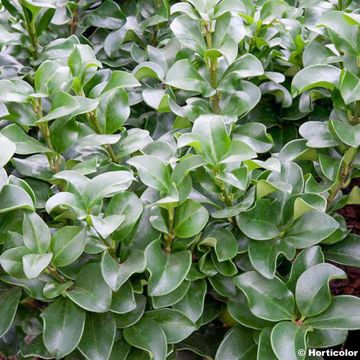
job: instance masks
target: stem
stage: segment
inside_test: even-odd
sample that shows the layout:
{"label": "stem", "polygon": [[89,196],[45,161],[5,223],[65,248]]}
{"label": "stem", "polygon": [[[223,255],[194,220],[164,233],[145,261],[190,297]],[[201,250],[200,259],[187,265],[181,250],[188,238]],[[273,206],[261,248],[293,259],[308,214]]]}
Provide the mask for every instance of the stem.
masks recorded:
{"label": "stem", "polygon": [[54,279],[61,283],[63,283],[67,281],[58,273],[56,269],[50,266],[48,266],[46,270],[47,273],[51,275]]}
{"label": "stem", "polygon": [[232,206],[232,202],[231,198],[227,192],[225,187],[222,181],[215,179],[216,184],[218,185],[221,191],[220,198],[228,207],[230,207]]}
{"label": "stem", "polygon": [[173,233],[174,219],[174,215],[175,209],[172,207],[168,209],[169,223],[169,235],[168,233],[165,237],[165,249],[166,253],[170,254],[171,252],[172,246],[172,242],[174,237]]}
{"label": "stem", "polygon": [[229,207],[233,205],[232,202],[231,195],[229,195],[223,182],[223,181],[220,180],[216,178],[218,171],[219,170],[215,169],[213,171],[214,182],[215,180],[216,185],[220,188],[221,192],[220,196],[219,196],[221,201],[222,201]]}
{"label": "stem", "polygon": [[349,157],[346,161],[344,166],[341,171],[340,178],[336,184],[330,191],[328,198],[327,197],[328,207],[329,209],[329,207],[337,195],[340,190],[347,188],[350,184],[351,180],[349,177],[352,166],[352,162],[355,158],[357,154],[357,153],[356,149],[353,149],[352,153],[350,153]]}
{"label": "stem", "polygon": [[[102,134],[102,130],[98,121],[96,115],[94,111],[92,111],[86,114],[86,115],[89,122],[90,123],[97,134]],[[111,145],[107,144],[102,146],[105,148],[113,162],[117,163],[117,157]],[[81,96],[86,97],[84,92],[82,88],[79,92],[80,97]]]}
{"label": "stem", "polygon": [[360,101],[358,101],[360,100],[356,101],[355,106],[355,110],[351,118],[351,122],[355,124],[356,124],[360,123]]}
{"label": "stem", "polygon": [[69,28],[70,36],[74,34],[75,34],[78,24],[78,7],[76,7],[73,11],[71,20],[69,24],[70,30]]}
{"label": "stem", "polygon": [[[207,64],[209,73],[210,75],[210,81],[213,88],[216,89],[217,87],[217,58],[213,58],[209,59]],[[220,112],[220,107],[219,102],[220,104],[221,93],[218,91],[215,92],[217,93],[210,98],[212,107],[214,113],[219,114]],[[213,48],[212,37],[211,31],[209,23],[205,23],[204,26],[205,36],[208,49],[212,49]]]}
{"label": "stem", "polygon": [[30,40],[31,44],[31,50],[34,61],[38,58],[38,44],[39,46],[35,25],[35,17],[34,19],[30,19],[28,15],[28,11],[25,6],[24,6],[22,1],[20,1],[20,4],[22,8],[24,15],[26,25],[26,29],[29,35]]}
{"label": "stem", "polygon": [[[41,133],[47,144],[48,148],[54,152],[54,149],[51,142],[50,131],[47,122],[39,124],[39,129]],[[49,164],[51,169],[56,173],[60,171],[61,161],[61,156],[57,155],[47,154]],[[42,106],[41,98],[35,98],[34,102],[33,103],[33,107],[38,119],[39,119],[43,117]]]}
{"label": "stem", "polygon": [[85,219],[86,222],[89,228],[93,228],[105,245],[106,246],[109,253],[114,259],[117,259],[116,254],[116,243],[109,238],[106,238],[102,237],[100,233],[98,233],[93,225],[93,223],[90,215],[88,215]]}

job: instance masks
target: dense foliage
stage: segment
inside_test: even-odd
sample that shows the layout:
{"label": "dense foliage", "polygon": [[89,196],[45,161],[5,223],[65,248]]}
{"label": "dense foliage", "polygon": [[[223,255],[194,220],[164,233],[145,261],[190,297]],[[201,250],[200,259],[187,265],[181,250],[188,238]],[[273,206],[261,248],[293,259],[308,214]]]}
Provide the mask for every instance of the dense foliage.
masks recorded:
{"label": "dense foliage", "polygon": [[346,278],[346,274],[338,264],[360,267],[360,237],[350,232],[338,210],[349,204],[360,204],[360,188],[350,186],[352,179],[360,177],[360,4],[358,0],[295,0],[190,0],[183,2],[164,0],[0,0],[0,333],[0,354],[19,358],[112,360],[173,359],[185,349],[194,353],[193,358],[224,360],[305,360],[305,348],[328,348],[344,342],[349,330],[360,329],[360,298],[346,295],[331,296],[329,280]]}

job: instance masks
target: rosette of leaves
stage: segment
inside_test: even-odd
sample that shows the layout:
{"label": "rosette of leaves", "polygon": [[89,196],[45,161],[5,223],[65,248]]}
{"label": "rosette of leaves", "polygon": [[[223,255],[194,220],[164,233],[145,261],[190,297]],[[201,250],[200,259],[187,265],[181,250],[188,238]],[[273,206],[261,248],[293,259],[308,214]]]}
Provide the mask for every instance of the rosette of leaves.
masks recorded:
{"label": "rosette of leaves", "polygon": [[338,210],[345,206],[359,204],[359,188],[350,184],[359,177],[359,120],[358,1],[288,3],[281,0],[97,1],[93,0],[69,1],[2,0],[0,7],[0,218],[0,357],[59,359],[89,359],[160,360],[181,358],[184,349],[195,359],[304,359],[300,350],[328,348],[345,342],[348,332],[360,328],[358,297],[330,294],[329,281],[347,277],[338,264],[359,267],[359,236],[351,232]]}

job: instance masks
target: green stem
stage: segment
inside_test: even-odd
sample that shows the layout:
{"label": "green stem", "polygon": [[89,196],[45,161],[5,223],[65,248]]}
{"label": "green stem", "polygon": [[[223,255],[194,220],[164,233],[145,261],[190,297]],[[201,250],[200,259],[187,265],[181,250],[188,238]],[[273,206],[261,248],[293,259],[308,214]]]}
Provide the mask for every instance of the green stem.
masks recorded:
{"label": "green stem", "polygon": [[30,40],[31,44],[31,50],[33,57],[35,61],[38,57],[38,46],[39,46],[35,25],[35,17],[34,19],[30,19],[29,17],[27,8],[24,5],[22,0],[20,0],[20,4],[22,8],[25,20],[26,25],[26,29],[29,35]]}
{"label": "green stem", "polygon": [[356,124],[360,123],[360,101],[358,101],[360,100],[356,101],[355,106],[355,110],[351,118],[351,122],[355,124]]}
{"label": "green stem", "polygon": [[116,246],[117,244],[109,238],[103,238],[96,230],[93,225],[92,219],[91,218],[89,214],[85,219],[86,222],[89,228],[93,228],[95,232],[99,235],[99,237],[105,245],[110,255],[115,259],[117,258],[116,255]]}
{"label": "green stem", "polygon": [[169,232],[165,237],[165,249],[166,253],[170,254],[172,249],[172,244],[174,236],[173,233],[174,221],[175,209],[172,207],[168,209],[169,225]]}
{"label": "green stem", "polygon": [[337,195],[339,191],[346,188],[350,185],[351,179],[349,176],[352,167],[352,163],[355,158],[357,154],[357,153],[356,149],[352,149],[352,152],[350,152],[349,158],[344,161],[344,165],[341,170],[340,178],[335,185],[330,191],[329,195],[327,199],[328,205],[328,209],[331,205],[331,204]]}
{"label": "green stem", "polygon": [[56,280],[60,283],[63,283],[67,281],[58,273],[56,269],[50,266],[48,266],[46,270],[46,272],[50,275]]}
{"label": "green stem", "polygon": [[226,190],[226,189],[223,182],[219,180],[215,179],[216,184],[218,185],[221,191],[220,198],[228,207],[230,207],[232,206],[232,202],[231,198]]}
{"label": "green stem", "polygon": [[[213,88],[216,89],[217,87],[217,58],[210,58],[212,59],[208,59],[207,65],[210,76],[210,81]],[[221,93],[218,91],[216,91],[215,95],[212,96],[210,100],[211,100],[211,104],[212,106],[213,112],[217,114],[220,113],[220,104]],[[211,30],[210,25],[209,23],[205,23],[204,26],[205,37],[208,49],[212,49],[213,47]]]}
{"label": "green stem", "polygon": [[[101,134],[103,133],[94,111],[90,112],[86,114],[89,124],[90,123],[97,134]],[[117,163],[117,157],[111,145],[107,144],[102,146],[105,148],[113,162]],[[80,97],[81,96],[86,97],[84,92],[82,88],[79,92]]]}
{"label": "green stem", "polygon": [[[49,149],[54,153],[55,153],[51,140],[50,132],[47,121],[39,125],[39,129],[42,135],[46,142]],[[61,163],[61,156],[57,154],[47,154],[48,161],[51,169],[56,173],[60,171]],[[41,98],[35,98],[33,103],[33,107],[38,119],[42,118],[43,116],[42,105]]]}
{"label": "green stem", "polygon": [[219,196],[221,201],[223,201],[227,206],[231,206],[233,205],[232,202],[231,195],[229,195],[226,189],[224,182],[220,180],[217,178],[216,177],[219,172],[218,169],[214,169],[213,172],[213,177],[216,184],[220,189],[221,191],[220,196]]}

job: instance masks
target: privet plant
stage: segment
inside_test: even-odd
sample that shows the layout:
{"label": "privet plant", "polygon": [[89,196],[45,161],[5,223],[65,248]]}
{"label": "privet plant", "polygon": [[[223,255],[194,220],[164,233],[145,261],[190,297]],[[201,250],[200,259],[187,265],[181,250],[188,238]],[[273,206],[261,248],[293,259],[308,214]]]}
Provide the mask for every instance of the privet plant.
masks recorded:
{"label": "privet plant", "polygon": [[347,277],[340,264],[360,267],[360,237],[348,231],[345,220],[337,211],[349,204],[360,204],[360,189],[350,183],[360,176],[360,4],[358,0],[214,0],[171,1],[167,0],[0,0],[0,24],[0,354],[17,358],[113,360],[160,360],[180,358],[184,349],[193,353],[193,359],[237,360],[307,360],[306,349],[323,349],[344,343],[349,330],[360,329],[360,298],[346,295],[331,296],[329,281]]}

